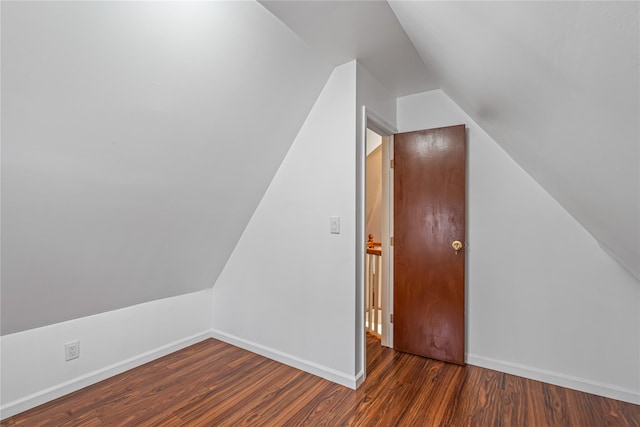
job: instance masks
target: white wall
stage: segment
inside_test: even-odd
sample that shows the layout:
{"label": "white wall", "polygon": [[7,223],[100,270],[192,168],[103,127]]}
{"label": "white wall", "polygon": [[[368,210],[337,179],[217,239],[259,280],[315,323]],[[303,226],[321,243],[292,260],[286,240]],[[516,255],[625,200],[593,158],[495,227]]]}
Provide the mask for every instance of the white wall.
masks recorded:
{"label": "white wall", "polygon": [[1,326],[3,335],[144,302],[211,288],[330,73],[332,68],[320,60],[300,38],[257,2],[2,2],[2,271]]}
{"label": "white wall", "polygon": [[368,240],[369,234],[373,234],[376,241],[380,241],[382,234],[382,229],[381,225],[382,217],[382,196],[381,192],[382,186],[382,137],[371,130],[367,128],[366,136],[365,187],[365,203],[366,207],[365,218],[365,240]]}
{"label": "white wall", "polygon": [[[374,241],[379,242],[382,236],[382,150],[381,144],[375,150],[366,157],[366,186],[365,190],[366,196],[365,237],[367,241],[370,234],[374,235]],[[379,136],[380,143],[382,140]]]}
{"label": "white wall", "polygon": [[[0,337],[0,418],[5,418],[180,349],[210,336],[211,306],[211,289],[136,305],[125,308]],[[64,361],[64,344],[78,339],[80,343],[80,358],[68,361]]]}
{"label": "white wall", "polygon": [[374,78],[364,66],[358,63],[357,70],[357,101],[358,107],[366,106],[368,111],[373,113],[380,118],[387,122],[390,126],[395,127],[396,123],[396,97],[391,94],[379,81]]}
{"label": "white wall", "polygon": [[382,144],[382,137],[371,130],[367,128],[366,135],[366,156],[368,156],[378,147]]}
{"label": "white wall", "polygon": [[[355,203],[356,63],[352,62],[335,68],[263,197],[213,288],[213,333],[216,337],[351,387],[355,386],[355,286]],[[341,220],[341,234],[330,234],[330,216],[339,216]]]}
{"label": "white wall", "polygon": [[468,125],[468,190],[467,359],[469,363],[640,404],[640,283],[603,251],[593,237],[543,189],[443,92],[439,90],[398,98],[398,127],[401,132],[464,123]]}

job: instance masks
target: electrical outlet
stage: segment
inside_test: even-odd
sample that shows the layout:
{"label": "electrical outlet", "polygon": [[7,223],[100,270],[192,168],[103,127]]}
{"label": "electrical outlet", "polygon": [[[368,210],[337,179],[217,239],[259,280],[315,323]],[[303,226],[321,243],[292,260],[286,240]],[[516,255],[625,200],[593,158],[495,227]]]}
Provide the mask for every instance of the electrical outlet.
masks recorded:
{"label": "electrical outlet", "polygon": [[72,342],[65,344],[65,361],[67,361],[78,358],[79,356],[79,341],[77,340]]}

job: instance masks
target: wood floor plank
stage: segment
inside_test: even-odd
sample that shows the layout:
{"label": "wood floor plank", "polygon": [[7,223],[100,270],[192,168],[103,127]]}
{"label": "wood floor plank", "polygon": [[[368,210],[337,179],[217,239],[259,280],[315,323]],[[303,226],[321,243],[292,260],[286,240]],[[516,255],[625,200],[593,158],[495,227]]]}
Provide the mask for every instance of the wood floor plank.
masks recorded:
{"label": "wood floor plank", "polygon": [[304,404],[282,424],[286,426],[334,425],[339,425],[335,420],[341,413],[338,407],[350,407],[353,403],[355,394],[345,387],[341,387],[335,384],[327,382],[322,390],[315,396],[306,402],[301,402]]}
{"label": "wood floor plank", "polygon": [[545,411],[547,424],[551,426],[556,426],[569,425],[570,423],[567,413],[567,405],[565,389],[564,388],[549,384],[541,383],[545,401],[545,407],[548,409]]}
{"label": "wood floor plank", "polygon": [[525,401],[525,380],[519,377],[508,375],[503,375],[502,383],[501,404],[500,413],[501,425],[506,426],[520,426],[525,425],[526,420]]}
{"label": "wood floor plank", "polygon": [[457,394],[461,384],[460,380],[463,375],[464,367],[438,362],[438,369],[436,375],[426,383],[427,387],[422,386],[416,387],[415,397],[407,403],[408,407],[400,420],[398,425],[408,426],[423,425],[432,425],[436,426],[441,425],[448,406],[452,404],[454,396]]}
{"label": "wood floor plank", "polygon": [[[394,423],[405,422],[406,413],[415,403],[415,398],[423,391],[426,384],[432,383],[442,368],[443,363],[422,358],[421,363],[415,363],[415,371],[407,370],[405,371],[411,375],[398,375],[398,378],[392,383],[392,387],[388,387],[389,392],[388,402],[371,415],[380,414],[376,417],[380,419],[381,425],[393,425]],[[405,355],[411,361],[415,356]]]}
{"label": "wood floor plank", "polygon": [[[307,402],[317,397],[329,382],[315,380],[306,375],[302,375],[293,383],[287,383],[282,385],[274,392],[263,396],[261,402],[249,410],[237,425],[254,425],[249,421],[254,420],[261,424],[283,425]],[[287,399],[282,397],[290,392],[299,397],[296,401],[292,402]]]}
{"label": "wood floor plank", "polygon": [[385,426],[578,426],[619,426],[640,427],[640,406],[592,395],[473,366],[457,366],[398,352],[381,346],[377,339],[367,336],[367,378],[359,390],[352,390],[213,339],[209,339],[0,422],[0,426],[137,426]]}

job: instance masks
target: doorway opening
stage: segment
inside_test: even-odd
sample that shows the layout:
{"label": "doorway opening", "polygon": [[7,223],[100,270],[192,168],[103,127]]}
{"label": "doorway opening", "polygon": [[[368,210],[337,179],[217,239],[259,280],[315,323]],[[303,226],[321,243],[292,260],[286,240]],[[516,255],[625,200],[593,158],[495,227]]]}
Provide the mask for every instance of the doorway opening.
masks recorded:
{"label": "doorway opening", "polygon": [[393,156],[393,136],[398,130],[369,110],[363,107],[363,137],[362,163],[364,170],[361,190],[364,195],[362,217],[362,242],[357,242],[363,249],[364,255],[361,259],[362,283],[363,296],[362,302],[364,322],[363,341],[367,334],[374,336],[382,346],[393,347],[393,330],[391,322],[392,318],[393,297],[391,293],[393,272],[393,248],[390,243],[393,208],[393,176],[391,170],[391,160]]}
{"label": "doorway opening", "polygon": [[[389,322],[391,312],[392,302],[389,298],[389,281],[392,265],[389,261],[392,256],[392,249],[389,245],[389,215],[392,211],[389,204],[390,152],[392,152],[393,136],[397,131],[394,126],[362,105],[359,119],[356,164],[357,177],[356,204],[357,223],[356,230],[356,296],[357,306],[356,329],[357,333],[356,354],[356,369],[358,373],[357,387],[365,381],[367,373],[367,347],[372,341],[375,345],[392,347],[392,329]],[[367,196],[366,175],[367,169],[366,156],[380,147],[380,196],[380,215],[379,237],[375,232],[366,232],[367,214],[366,201],[378,198],[377,190]],[[378,285],[374,302],[370,292],[365,289],[365,281],[370,268],[367,263],[367,245],[370,253],[377,249],[381,250],[380,262],[374,266]],[[373,339],[373,333],[367,333],[367,324],[377,332],[377,337]],[[370,153],[367,152],[367,132],[370,140],[375,138],[377,142],[369,142]],[[375,234],[368,246],[369,234]],[[369,223],[377,221],[369,216]],[[367,310],[370,305],[374,308]]]}

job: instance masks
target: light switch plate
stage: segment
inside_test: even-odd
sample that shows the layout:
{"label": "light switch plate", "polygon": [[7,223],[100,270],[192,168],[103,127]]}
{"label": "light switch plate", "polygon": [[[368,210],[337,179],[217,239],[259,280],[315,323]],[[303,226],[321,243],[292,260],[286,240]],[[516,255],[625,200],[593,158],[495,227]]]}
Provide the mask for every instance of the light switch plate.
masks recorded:
{"label": "light switch plate", "polygon": [[338,216],[331,216],[330,219],[330,233],[333,234],[340,234],[340,217]]}

